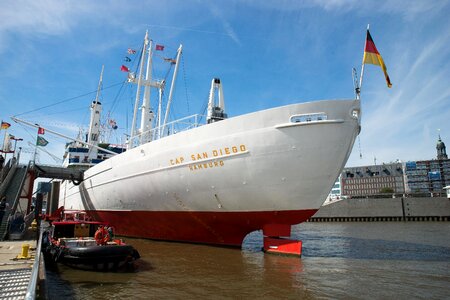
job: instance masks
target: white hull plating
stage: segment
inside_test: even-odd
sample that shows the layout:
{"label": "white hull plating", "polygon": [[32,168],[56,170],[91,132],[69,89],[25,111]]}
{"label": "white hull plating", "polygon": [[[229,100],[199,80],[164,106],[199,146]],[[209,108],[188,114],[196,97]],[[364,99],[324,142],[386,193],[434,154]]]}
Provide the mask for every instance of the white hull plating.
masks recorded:
{"label": "white hull plating", "polygon": [[[62,184],[60,203],[68,209],[79,209],[91,211],[140,211],[163,212],[245,212],[317,210],[325,200],[330,190],[349,157],[354,141],[360,130],[360,100],[329,100],[290,105],[235,117],[168,136],[145,144],[113,157],[85,171],[85,180],[78,186]],[[326,114],[326,120],[295,123],[291,121],[291,116],[315,113]]]}

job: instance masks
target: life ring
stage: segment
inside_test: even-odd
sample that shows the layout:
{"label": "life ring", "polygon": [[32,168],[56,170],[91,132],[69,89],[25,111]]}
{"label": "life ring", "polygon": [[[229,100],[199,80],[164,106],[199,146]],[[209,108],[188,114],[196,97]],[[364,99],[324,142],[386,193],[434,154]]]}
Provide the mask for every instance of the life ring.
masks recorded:
{"label": "life ring", "polygon": [[99,227],[94,236],[94,238],[96,241],[97,245],[106,245],[109,240],[110,239],[109,234],[105,227],[101,226],[103,227]]}

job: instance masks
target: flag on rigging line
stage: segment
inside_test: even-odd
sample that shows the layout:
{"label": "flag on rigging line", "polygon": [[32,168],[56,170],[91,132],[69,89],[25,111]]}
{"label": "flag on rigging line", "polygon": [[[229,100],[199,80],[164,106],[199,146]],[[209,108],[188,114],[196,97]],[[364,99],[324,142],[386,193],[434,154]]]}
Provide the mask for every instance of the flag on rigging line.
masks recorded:
{"label": "flag on rigging line", "polygon": [[126,62],[131,62],[131,59],[130,58],[126,56],[124,60]]}
{"label": "flag on rigging line", "polygon": [[43,146],[43,147],[47,145],[49,142],[44,138],[40,136],[37,137],[36,145],[39,146]]}
{"label": "flag on rigging line", "polygon": [[176,59],[168,58],[164,58],[163,57],[164,61],[169,62],[173,64],[176,64]]}
{"label": "flag on rigging line", "polygon": [[110,121],[109,119],[109,123],[112,129],[116,130],[118,127],[116,121],[111,119]]}
{"label": "flag on rigging line", "polygon": [[45,129],[41,127],[39,127],[38,130],[38,134],[41,135],[45,134]]}
{"label": "flag on rigging line", "polygon": [[391,88],[392,86],[390,79],[387,73],[387,69],[381,56],[377,49],[371,36],[369,30],[367,30],[367,34],[365,47],[363,60],[363,64],[370,64],[377,65],[381,67],[384,73],[386,81],[388,87]]}
{"label": "flag on rigging line", "polygon": [[12,125],[10,123],[2,121],[1,124],[1,129],[7,129]]}
{"label": "flag on rigging line", "polygon": [[155,47],[155,50],[158,51],[163,51],[164,49],[164,45],[158,45],[158,43]]}
{"label": "flag on rigging line", "polygon": [[130,54],[135,54],[136,52],[136,50],[129,48],[128,47],[127,53]]}
{"label": "flag on rigging line", "polygon": [[121,71],[125,72],[129,72],[129,68],[124,65],[122,65],[120,69]]}
{"label": "flag on rigging line", "polygon": [[12,140],[19,141],[23,141],[23,139],[21,138],[17,138],[14,136],[10,135],[10,139]]}

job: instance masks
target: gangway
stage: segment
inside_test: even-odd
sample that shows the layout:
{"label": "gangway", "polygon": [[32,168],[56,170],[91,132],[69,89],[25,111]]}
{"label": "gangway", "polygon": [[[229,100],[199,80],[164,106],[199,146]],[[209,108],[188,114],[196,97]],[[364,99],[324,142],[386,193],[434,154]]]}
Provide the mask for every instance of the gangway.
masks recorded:
{"label": "gangway", "polygon": [[[66,180],[70,180],[77,184],[83,181],[83,176],[84,170],[73,168],[67,168],[44,165],[37,165],[30,161],[27,165],[19,164],[13,157],[6,165],[1,174],[0,180],[2,180],[0,184],[0,240],[4,240],[9,232],[11,232],[15,225],[22,226],[27,226],[30,224],[24,224],[24,219],[30,221],[28,217],[31,213],[32,199],[32,193],[34,182],[36,178],[46,178]],[[21,214],[24,218],[20,217],[22,222],[17,222],[21,224],[15,224],[14,218],[19,208]]]}
{"label": "gangway", "polygon": [[28,172],[28,167],[25,165],[20,165],[16,163],[12,165],[5,179],[2,183],[0,187],[0,240],[4,240],[5,237],[8,231],[10,216],[15,214],[24,185],[27,178]]}

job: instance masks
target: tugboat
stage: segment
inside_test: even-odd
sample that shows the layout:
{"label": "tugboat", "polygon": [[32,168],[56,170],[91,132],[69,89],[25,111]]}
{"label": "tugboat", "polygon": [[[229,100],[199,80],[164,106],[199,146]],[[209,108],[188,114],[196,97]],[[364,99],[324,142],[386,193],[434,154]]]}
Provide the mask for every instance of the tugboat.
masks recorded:
{"label": "tugboat", "polygon": [[132,246],[124,243],[122,239],[118,239],[114,237],[114,228],[103,222],[93,221],[85,212],[77,211],[64,211],[64,207],[60,207],[56,212],[46,218],[51,224],[48,230],[44,232],[43,247],[46,259],[51,262],[62,263],[68,266],[79,269],[97,271],[107,271],[130,270],[134,270],[134,261],[140,258],[138,251]]}

